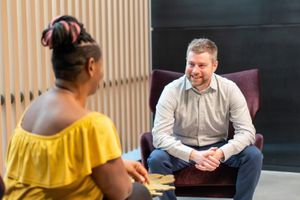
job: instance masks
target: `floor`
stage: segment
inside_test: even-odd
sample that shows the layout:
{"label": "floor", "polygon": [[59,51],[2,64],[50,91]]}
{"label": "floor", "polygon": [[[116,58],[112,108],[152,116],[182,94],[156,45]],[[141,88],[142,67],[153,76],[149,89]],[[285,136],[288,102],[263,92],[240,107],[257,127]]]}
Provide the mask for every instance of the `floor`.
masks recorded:
{"label": "floor", "polygon": [[[262,174],[255,193],[254,196],[253,200],[281,200],[285,199],[290,200],[299,200],[300,198],[300,173],[282,172],[273,171],[269,171],[263,170]],[[222,199],[208,198],[194,198],[182,197],[178,197],[178,200],[220,200]],[[222,200],[228,200],[227,198],[223,198]],[[158,200],[158,198],[154,198],[154,200]]]}

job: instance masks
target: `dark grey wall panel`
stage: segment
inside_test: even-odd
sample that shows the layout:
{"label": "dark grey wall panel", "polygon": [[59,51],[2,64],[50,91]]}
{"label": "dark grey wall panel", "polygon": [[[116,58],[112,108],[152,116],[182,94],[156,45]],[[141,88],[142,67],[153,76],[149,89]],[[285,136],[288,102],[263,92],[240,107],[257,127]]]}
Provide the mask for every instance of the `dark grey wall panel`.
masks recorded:
{"label": "dark grey wall panel", "polygon": [[272,24],[289,24],[300,23],[300,19],[299,0],[151,0],[152,14],[152,28],[165,27],[183,27],[216,26],[251,25]]}
{"label": "dark grey wall panel", "polygon": [[186,51],[187,45],[193,38],[206,37],[215,41],[219,48],[219,66],[217,73],[227,73],[256,67],[260,70],[262,95],[261,102],[261,108],[254,123],[258,131],[265,136],[264,159],[264,168],[292,171],[300,171],[300,93],[298,88],[300,84],[300,1],[292,0],[287,1],[279,0],[229,0],[225,1],[211,0],[152,0],[152,21],[154,28],[152,34],[152,58],[153,68],[157,68],[184,72]]}

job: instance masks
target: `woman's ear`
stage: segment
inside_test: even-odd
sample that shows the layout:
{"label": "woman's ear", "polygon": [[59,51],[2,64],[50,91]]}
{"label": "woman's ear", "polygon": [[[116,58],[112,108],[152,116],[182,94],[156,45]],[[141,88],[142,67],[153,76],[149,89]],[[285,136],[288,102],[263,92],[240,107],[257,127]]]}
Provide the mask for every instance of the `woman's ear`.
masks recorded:
{"label": "woman's ear", "polygon": [[90,77],[93,77],[95,72],[95,66],[96,68],[95,64],[95,60],[92,56],[91,58],[89,58],[87,63],[86,66],[87,73],[88,73]]}

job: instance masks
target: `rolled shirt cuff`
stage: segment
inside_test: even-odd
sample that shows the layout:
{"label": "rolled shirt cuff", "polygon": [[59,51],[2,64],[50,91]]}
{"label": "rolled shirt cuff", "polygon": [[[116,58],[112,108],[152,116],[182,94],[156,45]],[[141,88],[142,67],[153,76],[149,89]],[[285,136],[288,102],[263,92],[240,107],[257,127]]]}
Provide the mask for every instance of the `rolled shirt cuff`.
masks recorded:
{"label": "rolled shirt cuff", "polygon": [[223,151],[224,155],[223,160],[222,158],[221,162],[225,162],[226,161],[232,156],[238,153],[236,148],[234,147],[235,146],[229,143],[226,144],[219,148]]}
{"label": "rolled shirt cuff", "polygon": [[190,155],[191,153],[194,149],[188,146],[184,145],[179,145],[181,146],[174,147],[171,149],[166,151],[173,156],[181,159],[187,162],[189,162]]}

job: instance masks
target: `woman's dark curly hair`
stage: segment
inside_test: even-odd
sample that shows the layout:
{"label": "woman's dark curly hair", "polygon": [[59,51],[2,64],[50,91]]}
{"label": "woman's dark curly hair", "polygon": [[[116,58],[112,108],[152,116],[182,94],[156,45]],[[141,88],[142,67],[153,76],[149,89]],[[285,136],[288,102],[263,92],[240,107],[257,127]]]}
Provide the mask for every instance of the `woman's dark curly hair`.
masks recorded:
{"label": "woman's dark curly hair", "polygon": [[101,57],[101,50],[99,46],[91,36],[85,29],[82,23],[78,22],[78,20],[72,16],[66,15],[54,18],[46,29],[42,33],[41,41],[43,46],[47,46],[53,50],[51,59],[55,76],[57,79],[61,79],[69,81],[74,81],[82,70],[90,58],[93,57],[97,62]]}

